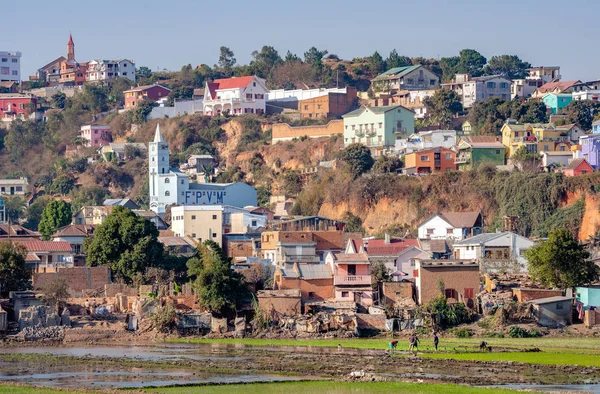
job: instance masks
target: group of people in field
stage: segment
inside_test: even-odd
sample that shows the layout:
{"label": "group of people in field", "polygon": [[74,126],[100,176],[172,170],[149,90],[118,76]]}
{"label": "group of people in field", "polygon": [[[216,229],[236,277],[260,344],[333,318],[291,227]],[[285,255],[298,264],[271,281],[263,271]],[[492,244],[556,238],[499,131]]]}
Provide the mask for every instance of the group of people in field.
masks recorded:
{"label": "group of people in field", "polygon": [[[420,341],[416,333],[412,333],[408,339],[409,345],[408,351],[416,354]],[[433,341],[433,347],[435,352],[439,351],[438,350],[439,342],[439,338],[436,332],[434,330],[432,339]],[[482,341],[479,346],[480,351],[490,351],[493,349],[484,341]],[[396,349],[398,344],[398,340],[393,340],[388,343],[388,351],[392,352],[391,351]]]}

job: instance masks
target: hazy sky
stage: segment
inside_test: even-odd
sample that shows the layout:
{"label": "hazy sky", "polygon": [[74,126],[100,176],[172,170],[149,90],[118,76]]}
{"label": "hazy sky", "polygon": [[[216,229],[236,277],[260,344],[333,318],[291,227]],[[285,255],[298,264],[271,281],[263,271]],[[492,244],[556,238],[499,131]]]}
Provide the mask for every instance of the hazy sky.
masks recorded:
{"label": "hazy sky", "polygon": [[563,79],[600,79],[600,33],[594,17],[600,12],[600,0],[506,0],[502,2],[490,0],[381,0],[377,1],[331,0],[306,0],[302,1],[268,0],[259,1],[239,0],[212,1],[206,0],[114,0],[94,1],[0,0],[0,51],[22,51],[22,74],[24,79],[41,66],[66,53],[66,44],[71,31],[76,47],[76,59],[81,62],[97,58],[128,58],[134,60],[137,66],[175,70],[186,64],[216,64],[221,45],[231,47],[239,63],[247,63],[251,58],[251,53],[264,45],[273,45],[283,57],[288,50],[301,55],[312,45],[346,59],[370,55],[377,49],[384,57],[395,47],[400,55],[432,57],[452,56],[464,48],[476,49],[488,58],[500,54],[515,54],[535,65],[560,65]]}

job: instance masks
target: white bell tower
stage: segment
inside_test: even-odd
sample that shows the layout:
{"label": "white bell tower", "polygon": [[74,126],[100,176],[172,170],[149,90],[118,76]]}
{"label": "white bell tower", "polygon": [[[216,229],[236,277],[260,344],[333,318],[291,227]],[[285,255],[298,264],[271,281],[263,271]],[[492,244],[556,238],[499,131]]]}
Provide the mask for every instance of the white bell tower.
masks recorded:
{"label": "white bell tower", "polygon": [[159,124],[157,124],[154,141],[149,143],[149,153],[148,157],[149,163],[149,185],[150,209],[158,214],[162,214],[165,210],[165,204],[161,196],[165,195],[160,180],[160,175],[166,175],[170,173],[169,162],[169,146],[167,142],[163,141]]}

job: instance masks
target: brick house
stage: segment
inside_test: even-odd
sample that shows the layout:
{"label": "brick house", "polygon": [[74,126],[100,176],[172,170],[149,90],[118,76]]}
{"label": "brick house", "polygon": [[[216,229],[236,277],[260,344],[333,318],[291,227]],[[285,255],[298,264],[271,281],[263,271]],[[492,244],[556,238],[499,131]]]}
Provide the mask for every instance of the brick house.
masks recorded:
{"label": "brick house", "polygon": [[301,291],[301,298],[303,303],[328,300],[334,297],[333,275],[330,266],[326,264],[295,263],[276,268],[274,276],[274,290],[278,290],[297,289]]}
{"label": "brick house", "polygon": [[405,155],[405,168],[404,170],[406,174],[430,174],[434,172],[449,172],[457,170],[456,157],[456,153],[452,150],[441,147],[429,149],[409,153]]}
{"label": "brick house", "polygon": [[325,264],[330,266],[334,276],[334,296],[336,301],[347,301],[355,302],[367,307],[373,305],[373,293],[372,284],[371,267],[368,256],[364,253],[343,253],[329,252],[325,260]]}
{"label": "brick house", "polygon": [[407,266],[413,258],[419,257],[424,258],[425,254],[419,247],[419,241],[415,239],[391,238],[387,233],[383,239],[349,240],[346,246],[345,253],[349,254],[356,253],[366,253],[371,265],[380,263],[384,265],[389,274],[407,270]]}
{"label": "brick house", "polygon": [[26,264],[32,268],[34,272],[51,272],[55,270],[59,267],[73,267],[74,263],[72,247],[68,242],[58,241],[45,241],[30,239],[17,239],[12,242],[24,246],[27,252],[26,259]]}
{"label": "brick house", "polygon": [[320,96],[298,101],[298,111],[299,109],[301,119],[329,119],[338,118],[351,110],[357,103],[357,89],[352,87],[346,87],[346,93],[328,92],[327,94]]}
{"label": "brick house", "polygon": [[124,91],[125,103],[124,109],[133,109],[137,107],[141,102],[147,100],[152,101],[156,101],[167,97],[171,92],[171,90],[158,84],[150,85],[141,86]]}
{"label": "brick house", "polygon": [[564,168],[559,168],[554,171],[557,172],[562,172],[564,175],[569,177],[583,175],[592,173],[594,170],[592,166],[588,163],[586,159],[578,158],[579,159],[574,159],[570,162],[568,166]]}
{"label": "brick house", "polygon": [[440,295],[439,283],[443,280],[444,288],[444,295],[451,302],[462,302],[467,306],[472,308],[475,304],[475,296],[480,292],[480,281],[479,264],[473,261],[445,260],[423,260],[417,259],[415,262],[415,281],[417,301],[419,305],[425,305],[430,301]]}
{"label": "brick house", "polygon": [[0,120],[5,121],[11,121],[17,118],[24,119],[36,111],[37,105],[37,99],[34,95],[13,93],[0,93]]}

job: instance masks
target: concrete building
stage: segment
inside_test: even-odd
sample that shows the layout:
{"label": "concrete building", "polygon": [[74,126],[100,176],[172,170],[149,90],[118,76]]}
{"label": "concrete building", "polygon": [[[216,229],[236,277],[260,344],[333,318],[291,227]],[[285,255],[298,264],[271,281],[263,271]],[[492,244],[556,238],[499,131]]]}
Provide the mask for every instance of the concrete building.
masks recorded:
{"label": "concrete building", "polygon": [[435,90],[439,89],[439,76],[435,74],[425,67],[421,65],[408,66],[392,68],[381,74],[372,80],[372,88],[375,94],[381,93],[394,94],[402,90]]}
{"label": "concrete building", "polygon": [[492,97],[497,97],[503,100],[510,100],[511,94],[511,81],[506,78],[499,75],[476,77],[472,77],[467,74],[457,74],[454,81],[450,83],[442,84],[442,87],[456,92],[461,99],[464,108],[471,108],[475,102],[485,101]]}
{"label": "concrete building", "polygon": [[0,51],[0,81],[13,81],[20,84],[21,79],[20,64],[21,52],[13,51]]}
{"label": "concrete building", "polygon": [[428,149],[413,152],[405,154],[405,168],[403,169],[403,173],[408,175],[417,174],[430,174],[436,172],[449,172],[454,171],[458,168],[455,163],[456,157],[456,153],[450,149],[440,147],[436,148]]}
{"label": "concrete building", "polygon": [[449,239],[460,240],[483,233],[483,218],[480,212],[448,212],[434,215],[422,223],[418,228],[418,239]]}
{"label": "concrete building", "polygon": [[[557,152],[552,151],[548,152],[543,151],[540,153],[541,159],[541,165],[544,170],[549,171],[553,170],[558,167],[566,167],[573,158],[573,154],[571,151]],[[591,147],[586,147],[587,150]],[[590,156],[589,152],[587,156]]]}
{"label": "concrete building", "polygon": [[139,86],[123,92],[125,100],[124,108],[127,110],[136,108],[141,102],[146,101],[157,101],[166,98],[171,92],[171,90],[158,84],[151,85]]}
{"label": "concrete building", "polygon": [[25,195],[28,191],[28,181],[26,177],[21,177],[17,179],[0,179],[0,195],[11,195],[21,196]]}
{"label": "concrete building", "polygon": [[430,130],[428,131],[424,131],[418,132],[410,136],[406,139],[397,139],[395,148],[397,152],[403,152],[408,153],[421,150],[435,148],[440,148],[440,147],[449,149],[456,145],[457,139],[456,130]]}
{"label": "concrete building", "polygon": [[11,241],[24,247],[27,251],[26,260],[26,264],[35,272],[45,272],[54,270],[59,267],[67,268],[74,266],[73,251],[69,242],[32,240],[28,239],[18,239]]}
{"label": "concrete building", "polygon": [[301,299],[303,303],[317,302],[332,299],[334,296],[333,275],[329,264],[302,264],[295,263],[276,268],[274,276],[274,290],[300,290],[301,294]]}
{"label": "concrete building", "polygon": [[232,115],[253,114],[260,114],[265,113],[266,101],[265,97],[268,92],[266,85],[265,80],[254,76],[247,76],[224,79],[218,79],[211,82],[206,82],[204,101],[204,114],[208,116],[215,116],[220,114],[226,112]]}
{"label": "concrete building", "polygon": [[564,108],[573,100],[573,95],[566,93],[559,94],[555,93],[549,93],[543,96],[542,101],[550,110],[552,114],[556,114],[560,112]]}
{"label": "concrete building", "polygon": [[[584,158],[594,169],[598,169],[600,166],[600,134],[591,134],[580,137],[581,154],[581,158]],[[567,163],[565,166],[569,165]]]}
{"label": "concrete building", "polygon": [[373,305],[373,295],[371,269],[369,258],[365,253],[359,253],[353,254],[330,252],[325,259],[325,264],[329,265],[333,274],[334,282],[334,300],[342,302],[355,302],[366,307]]}
{"label": "concrete building", "polygon": [[128,160],[127,153],[128,149],[132,149],[133,151],[138,150],[142,153],[145,154],[147,148],[145,144],[141,143],[137,143],[129,142],[125,143],[121,142],[109,142],[108,144],[100,146],[97,152],[101,156],[103,160],[110,161],[114,159],[121,161]]}
{"label": "concrete building", "polygon": [[534,308],[534,315],[539,325],[547,327],[563,327],[572,324],[573,320],[572,321],[573,312],[572,314],[573,298],[561,296],[555,296],[531,301]]}
{"label": "concrete building", "polygon": [[60,68],[59,83],[66,86],[81,86],[86,82],[87,63],[78,63],[75,58],[75,45],[71,34],[67,46],[67,56],[66,60],[60,63]]}
{"label": "concrete building", "polygon": [[511,232],[500,232],[498,233],[484,233],[462,240],[454,242],[453,247],[454,258],[458,260],[475,260],[482,265],[482,270],[486,272],[510,272],[514,273],[523,272],[527,272],[528,266],[527,260],[524,256],[525,251],[536,245],[534,241]]}
{"label": "concrete building", "polygon": [[533,92],[531,97],[537,99],[542,99],[546,94],[553,93],[557,94],[562,93],[572,93],[575,86],[582,82],[578,80],[571,80],[569,81],[560,82],[556,81],[547,83],[538,88]]}
{"label": "concrete building", "polygon": [[171,208],[171,229],[176,237],[182,237],[186,236],[199,243],[209,239],[223,246],[223,235],[229,233],[241,234],[248,233],[256,233],[257,230],[266,228],[267,223],[267,219],[266,215],[258,214],[239,208],[231,206],[217,205],[182,205]]}
{"label": "concrete building", "polygon": [[208,184],[190,183],[189,176],[178,169],[170,168],[169,163],[169,142],[163,141],[159,125],[157,124],[154,141],[149,143],[149,180],[150,208],[160,215],[164,213],[167,206],[175,204],[184,205],[228,205],[236,207],[257,206],[257,199],[256,190],[251,186],[242,182],[222,184]]}
{"label": "concrete building", "polygon": [[530,153],[557,151],[569,151],[571,143],[577,143],[578,139],[582,132],[578,127],[562,126],[555,126],[552,124],[519,124],[508,122],[503,125],[501,130],[502,136],[502,143],[506,148],[506,156],[511,157],[522,145]]}
{"label": "concrete building", "polygon": [[110,126],[106,125],[85,125],[81,127],[80,135],[84,142],[84,146],[88,147],[97,146],[101,146],[108,145],[112,140],[112,138]]}
{"label": "concrete building", "polygon": [[0,121],[9,123],[18,118],[24,120],[36,115],[37,109],[37,98],[33,95],[29,94],[11,93],[0,93]]}
{"label": "concrete building", "polygon": [[119,78],[126,78],[132,81],[135,81],[135,62],[127,59],[106,60],[102,59],[95,59],[88,62],[88,66],[86,72],[86,81],[91,82],[105,82],[110,83],[110,81]]}
{"label": "concrete building", "polygon": [[55,234],[52,236],[52,240],[56,242],[67,242],[71,247],[73,254],[73,261],[75,266],[84,266],[86,262],[86,257],[83,251],[83,245],[85,238],[92,237],[96,227],[94,224],[70,224],[56,230]]}
{"label": "concrete building", "polygon": [[298,110],[301,119],[335,119],[348,112],[357,104],[357,90],[353,87],[346,87],[344,88],[316,89],[275,90],[269,91],[266,95],[266,109],[267,113],[280,113],[286,110]]}
{"label": "concrete building", "polygon": [[204,103],[203,99],[187,100],[179,100],[175,99],[172,107],[161,104],[157,107],[153,107],[151,112],[146,119],[160,119],[171,118],[194,114],[204,114]]}
{"label": "concrete building", "polygon": [[576,300],[582,302],[585,308],[592,306],[600,309],[600,286],[594,285],[584,286],[576,287],[575,290]]}
{"label": "concrete building", "polygon": [[406,108],[399,106],[389,106],[385,107],[364,107],[343,115],[344,123],[344,147],[356,143],[360,143],[370,148],[374,156],[378,156],[395,149],[397,139],[405,139],[414,133],[414,112]]}
{"label": "concrete building", "polygon": [[474,308],[476,304],[476,295],[480,290],[480,279],[479,264],[473,261],[445,260],[423,260],[417,259],[415,262],[415,284],[417,303],[420,305],[425,305],[434,298],[440,296],[439,281],[443,281],[444,285],[444,296],[451,302],[459,302],[470,308]]}

